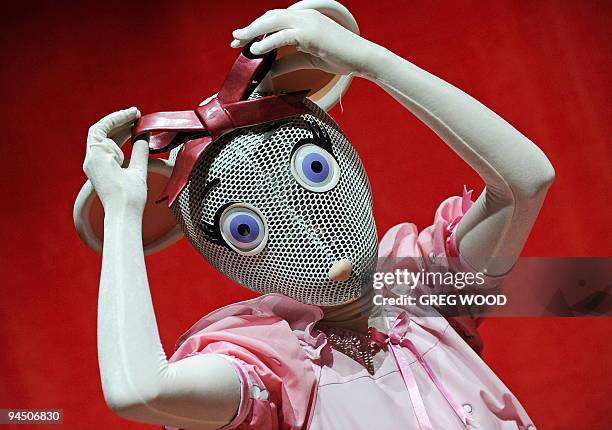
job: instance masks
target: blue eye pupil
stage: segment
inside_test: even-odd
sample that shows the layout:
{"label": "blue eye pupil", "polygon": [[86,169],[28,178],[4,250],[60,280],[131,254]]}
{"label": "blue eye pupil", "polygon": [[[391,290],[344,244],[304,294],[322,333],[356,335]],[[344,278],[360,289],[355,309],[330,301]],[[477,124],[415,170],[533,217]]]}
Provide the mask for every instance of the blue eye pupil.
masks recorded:
{"label": "blue eye pupil", "polygon": [[328,162],[323,155],[316,153],[311,153],[306,155],[303,159],[302,164],[302,169],[303,173],[309,181],[316,183],[320,183],[325,181],[328,177],[330,172],[330,167]]}
{"label": "blue eye pupil", "polygon": [[239,234],[242,236],[248,236],[250,232],[250,229],[248,225],[246,224],[240,224],[237,229]]}
{"label": "blue eye pupil", "polygon": [[250,243],[257,239],[260,233],[260,228],[258,223],[253,216],[242,213],[233,217],[230,222],[229,229],[230,233],[235,240],[244,243]]}

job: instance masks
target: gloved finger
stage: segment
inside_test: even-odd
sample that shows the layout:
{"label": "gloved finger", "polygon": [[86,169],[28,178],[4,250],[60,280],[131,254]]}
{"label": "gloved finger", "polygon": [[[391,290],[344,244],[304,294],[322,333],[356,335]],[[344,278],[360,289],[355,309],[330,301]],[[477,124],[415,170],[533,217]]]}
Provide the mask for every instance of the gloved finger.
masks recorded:
{"label": "gloved finger", "polygon": [[139,114],[138,108],[134,107],[133,107],[112,113],[106,116],[90,127],[88,135],[88,143],[93,143],[94,140],[98,140],[105,139],[112,130],[125,124],[133,122]]}
{"label": "gloved finger", "polygon": [[149,148],[147,140],[140,139],[133,143],[132,153],[130,161],[128,168],[130,170],[136,171],[140,177],[146,180],[149,154]]}
{"label": "gloved finger", "polygon": [[269,12],[258,18],[246,27],[232,31],[232,36],[238,40],[247,42],[265,34],[272,33],[292,27],[293,21],[293,13],[285,10],[278,10],[271,13]]}
{"label": "gloved finger", "polygon": [[310,69],[315,69],[319,68],[321,60],[314,55],[302,52],[298,52],[283,57],[276,60],[273,64],[270,72],[272,77],[283,75],[297,70]]}
{"label": "gloved finger", "polygon": [[89,159],[94,160],[102,159],[109,154],[120,167],[123,164],[124,158],[123,152],[117,144],[111,140],[106,138],[88,145],[86,157],[89,157]]}
{"label": "gloved finger", "polygon": [[243,40],[234,39],[230,44],[230,47],[233,48],[239,48],[244,46],[245,44],[246,46],[247,41]]}
{"label": "gloved finger", "polygon": [[254,43],[250,48],[251,53],[255,55],[260,55],[281,47],[291,45],[299,45],[299,34],[297,30],[291,29],[286,29],[270,35],[260,41]]}
{"label": "gloved finger", "polygon": [[120,147],[129,139],[131,135],[132,123],[128,121],[128,123],[114,129],[109,133],[108,137],[119,147]]}

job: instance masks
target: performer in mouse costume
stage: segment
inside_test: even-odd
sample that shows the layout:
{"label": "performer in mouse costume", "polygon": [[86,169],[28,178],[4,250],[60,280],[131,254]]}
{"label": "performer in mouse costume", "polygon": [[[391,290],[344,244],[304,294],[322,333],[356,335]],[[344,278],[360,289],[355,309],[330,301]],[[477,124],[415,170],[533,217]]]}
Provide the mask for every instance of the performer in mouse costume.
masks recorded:
{"label": "performer in mouse costume", "polygon": [[[526,241],[555,173],[545,155],[528,139],[493,112],[467,94],[378,45],[359,36],[357,25],[346,7],[328,0],[305,0],[285,10],[272,10],[233,34],[232,47],[243,49],[220,92],[194,110],[143,115],[135,107],[108,115],[90,128],[84,170],[89,178],[75,204],[75,223],[82,238],[93,248],[102,251],[98,328],[99,363],[105,400],[114,411],[127,419],[185,429],[536,429],[518,401],[473,350],[477,340],[465,325],[451,325],[446,318],[413,315],[407,307],[373,305],[372,273],[411,261],[424,269],[449,257],[457,257],[447,271],[486,271],[488,287],[508,273]],[[370,188],[364,168],[348,138],[326,112],[340,97],[354,75],[375,82],[440,136],[487,183],[484,191],[473,203],[469,191],[443,201],[435,214],[432,226],[420,232],[410,223],[395,226],[377,243]],[[144,256],[177,240],[184,235],[210,264],[245,287],[264,294],[259,298],[221,308],[203,317],[180,339],[170,360],[161,346],[149,291]],[[132,131],[133,156],[126,168],[120,146]],[[148,159],[152,152],[169,152],[169,159]],[[383,293],[393,297],[392,286]]]}

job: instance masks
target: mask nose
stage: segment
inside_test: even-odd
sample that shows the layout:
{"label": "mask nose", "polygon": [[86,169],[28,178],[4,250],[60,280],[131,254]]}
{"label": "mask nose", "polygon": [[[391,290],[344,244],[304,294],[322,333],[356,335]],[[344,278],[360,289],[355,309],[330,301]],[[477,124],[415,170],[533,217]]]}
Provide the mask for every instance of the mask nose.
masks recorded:
{"label": "mask nose", "polygon": [[349,279],[351,275],[352,271],[352,264],[350,260],[346,259],[342,259],[334,263],[329,271],[328,275],[331,280],[336,281],[345,281]]}

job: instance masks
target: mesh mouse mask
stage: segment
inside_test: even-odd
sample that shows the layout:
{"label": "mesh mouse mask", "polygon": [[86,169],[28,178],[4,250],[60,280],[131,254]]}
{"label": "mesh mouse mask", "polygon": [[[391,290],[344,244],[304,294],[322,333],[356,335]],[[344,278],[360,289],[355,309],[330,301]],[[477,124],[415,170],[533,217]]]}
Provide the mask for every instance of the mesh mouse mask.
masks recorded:
{"label": "mesh mouse mask", "polygon": [[[223,136],[212,144],[197,162],[186,185],[171,206],[188,240],[215,268],[247,288],[262,293],[282,293],[304,303],[326,305],[345,303],[359,296],[364,289],[370,288],[372,274],[376,265],[377,237],[373,218],[371,189],[363,166],[354,148],[335,122],[322,109],[305,99],[309,112],[274,122],[240,129]],[[342,259],[348,259],[352,265],[351,277],[345,281],[331,281],[328,274],[333,264]],[[178,147],[171,152],[170,160],[174,160],[179,152]]]}
{"label": "mesh mouse mask", "polygon": [[[322,110],[306,98],[307,90],[261,96],[253,91],[270,70],[276,55],[274,51],[254,57],[247,44],[233,65],[220,91],[192,111],[159,112],[141,116],[132,130],[132,142],[149,134],[149,148],[152,153],[171,152],[172,173],[159,199],[167,199],[186,237],[215,268],[249,289],[262,293],[281,293],[305,303],[327,305],[344,303],[357,297],[369,287],[376,260],[377,238],[372,213],[371,190],[363,167],[354,149],[335,122]],[[344,281],[331,280],[329,274],[334,263],[345,259],[351,262],[351,277],[335,277]]]}

